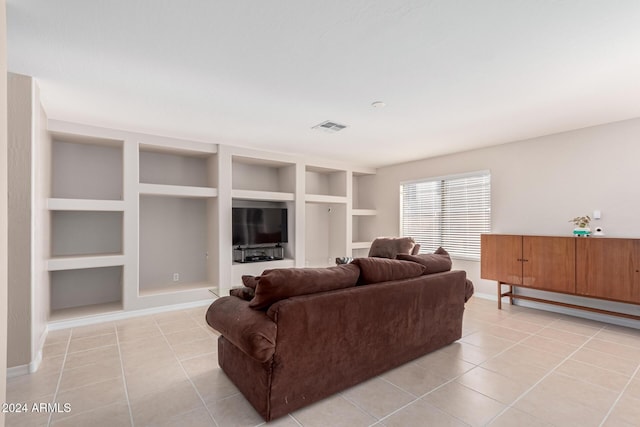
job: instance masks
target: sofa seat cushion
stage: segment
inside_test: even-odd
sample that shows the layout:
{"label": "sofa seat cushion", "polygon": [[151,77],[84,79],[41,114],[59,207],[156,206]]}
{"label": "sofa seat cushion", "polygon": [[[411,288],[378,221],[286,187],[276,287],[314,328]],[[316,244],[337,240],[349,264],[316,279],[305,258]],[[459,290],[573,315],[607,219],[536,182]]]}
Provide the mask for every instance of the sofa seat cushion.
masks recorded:
{"label": "sofa seat cushion", "polygon": [[450,256],[447,251],[440,247],[432,254],[422,254],[416,255],[398,254],[395,258],[399,260],[410,261],[426,266],[424,274],[429,274],[450,271],[452,267],[452,262]]}
{"label": "sofa seat cushion", "polygon": [[206,314],[207,323],[246,354],[259,362],[265,362],[273,356],[275,349],[277,326],[264,312],[251,309],[248,302],[236,297],[229,296],[219,298],[211,304]]}
{"label": "sofa seat cushion", "polygon": [[417,277],[423,274],[425,270],[424,266],[417,263],[372,257],[366,258],[356,258],[350,265],[357,265],[360,269],[360,278],[358,284],[363,285],[412,278]]}
{"label": "sofa seat cushion", "polygon": [[255,296],[250,303],[250,307],[256,309],[264,309],[276,302],[290,297],[340,289],[355,286],[358,280],[360,270],[356,265],[346,264],[333,267],[323,268],[293,268],[265,270],[260,277],[255,292]]}

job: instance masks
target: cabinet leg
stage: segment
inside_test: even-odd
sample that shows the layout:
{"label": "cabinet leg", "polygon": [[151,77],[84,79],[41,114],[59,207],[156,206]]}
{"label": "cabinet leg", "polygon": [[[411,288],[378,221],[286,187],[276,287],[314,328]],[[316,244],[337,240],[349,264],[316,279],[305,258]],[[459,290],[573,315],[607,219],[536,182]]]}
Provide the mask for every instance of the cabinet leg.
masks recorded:
{"label": "cabinet leg", "polygon": [[497,289],[498,305],[498,309],[500,310],[502,309],[502,305],[501,286],[502,286],[501,282],[498,282],[497,285]]}
{"label": "cabinet leg", "polygon": [[514,304],[513,291],[513,287],[511,284],[509,287],[509,291],[510,295],[509,297],[510,305],[512,305]]}

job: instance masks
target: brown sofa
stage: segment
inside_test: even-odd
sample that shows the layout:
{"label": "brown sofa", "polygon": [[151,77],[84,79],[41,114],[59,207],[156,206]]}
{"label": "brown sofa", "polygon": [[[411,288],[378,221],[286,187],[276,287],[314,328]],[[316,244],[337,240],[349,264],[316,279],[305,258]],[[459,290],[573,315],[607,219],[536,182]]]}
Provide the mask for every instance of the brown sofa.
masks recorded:
{"label": "brown sofa", "polygon": [[424,263],[376,258],[360,258],[350,264],[322,269],[289,269],[267,270],[257,279],[249,279],[246,284],[255,285],[255,296],[249,301],[233,296],[219,298],[210,307],[206,315],[207,323],[221,333],[218,343],[218,360],[221,368],[265,420],[269,421],[317,401],[451,343],[460,338],[464,305],[473,292],[473,288],[464,271],[447,271],[430,274]]}

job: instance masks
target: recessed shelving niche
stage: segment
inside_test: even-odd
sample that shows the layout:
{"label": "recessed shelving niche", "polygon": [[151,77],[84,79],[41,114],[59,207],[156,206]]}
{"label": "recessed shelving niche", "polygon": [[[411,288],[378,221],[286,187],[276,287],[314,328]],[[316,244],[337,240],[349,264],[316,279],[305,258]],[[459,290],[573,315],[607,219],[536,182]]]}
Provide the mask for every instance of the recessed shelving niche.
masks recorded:
{"label": "recessed shelving niche", "polygon": [[295,164],[265,159],[260,159],[242,156],[232,156],[232,197],[235,199],[252,200],[275,201],[293,201],[295,190]]}
{"label": "recessed shelving niche", "polygon": [[347,203],[347,172],[344,170],[339,170],[322,167],[307,165],[305,172],[305,201],[315,203]]}
{"label": "recessed shelving niche", "polygon": [[51,211],[51,257],[96,255],[101,254],[121,254],[123,246],[123,213],[108,211]]}
{"label": "recessed shelving niche", "polygon": [[213,287],[216,263],[215,259],[217,240],[211,231],[213,218],[215,218],[216,198],[202,198],[141,195],[139,209],[139,294],[142,296]]}
{"label": "recessed shelving niche", "polygon": [[54,271],[50,272],[50,320],[53,321],[122,310],[122,289],[123,285],[122,276],[123,270],[122,266],[105,267]]}
{"label": "recessed shelving niche", "polygon": [[52,138],[52,171],[51,190],[52,198],[65,199],[122,200],[123,192],[123,142],[114,140],[53,133]]}
{"label": "recessed shelving niche", "polygon": [[372,241],[377,237],[376,228],[376,218],[377,212],[375,208],[375,175],[371,173],[358,173],[354,172],[352,176],[352,240],[351,247],[352,251],[351,256],[356,257],[360,257],[367,256]]}
{"label": "recessed shelving niche", "polygon": [[216,155],[211,147],[211,152],[163,147],[140,144],[139,161],[139,188],[141,194],[149,194],[182,197],[215,197],[217,193],[217,168]]}

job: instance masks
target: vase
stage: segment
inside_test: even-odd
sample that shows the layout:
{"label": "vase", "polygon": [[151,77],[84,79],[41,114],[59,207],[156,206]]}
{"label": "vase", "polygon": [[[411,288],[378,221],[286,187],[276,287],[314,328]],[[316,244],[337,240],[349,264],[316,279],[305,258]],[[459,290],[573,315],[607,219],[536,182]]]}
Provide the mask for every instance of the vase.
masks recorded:
{"label": "vase", "polygon": [[573,235],[576,237],[588,237],[591,235],[591,231],[589,227],[575,227],[573,231]]}

